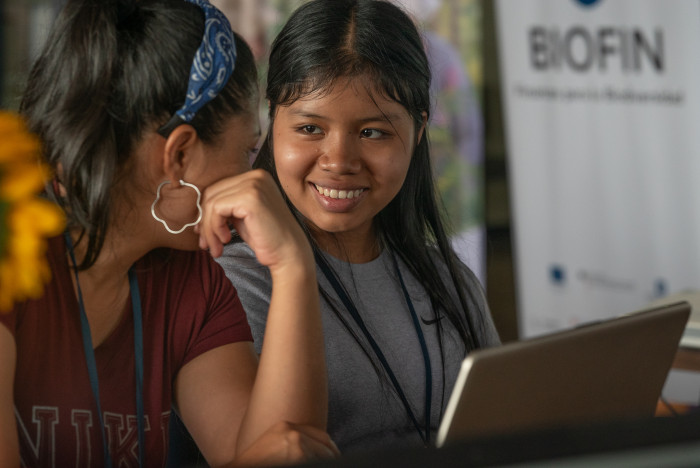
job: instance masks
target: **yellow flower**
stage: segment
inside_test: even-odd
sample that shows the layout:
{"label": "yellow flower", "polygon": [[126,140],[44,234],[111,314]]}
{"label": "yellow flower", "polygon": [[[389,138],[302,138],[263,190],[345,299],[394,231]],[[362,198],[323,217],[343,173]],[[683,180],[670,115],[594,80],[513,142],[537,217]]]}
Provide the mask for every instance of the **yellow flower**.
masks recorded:
{"label": "yellow flower", "polygon": [[19,116],[6,112],[0,112],[0,313],[8,312],[16,301],[20,301],[41,296],[44,284],[50,279],[50,272],[45,255],[47,247],[46,238],[60,234],[65,226],[65,218],[61,208],[39,196],[51,172],[40,160],[41,145],[37,137],[28,131],[24,122]]}

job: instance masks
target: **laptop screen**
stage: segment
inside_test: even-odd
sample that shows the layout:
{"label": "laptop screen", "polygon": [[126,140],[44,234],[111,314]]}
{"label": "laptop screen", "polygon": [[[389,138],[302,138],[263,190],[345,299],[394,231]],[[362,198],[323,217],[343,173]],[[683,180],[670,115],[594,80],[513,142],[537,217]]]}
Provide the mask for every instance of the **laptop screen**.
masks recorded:
{"label": "laptop screen", "polygon": [[539,337],[472,352],[464,360],[438,432],[437,445],[441,446],[455,440],[563,426],[652,416],[690,313],[690,305],[684,301]]}

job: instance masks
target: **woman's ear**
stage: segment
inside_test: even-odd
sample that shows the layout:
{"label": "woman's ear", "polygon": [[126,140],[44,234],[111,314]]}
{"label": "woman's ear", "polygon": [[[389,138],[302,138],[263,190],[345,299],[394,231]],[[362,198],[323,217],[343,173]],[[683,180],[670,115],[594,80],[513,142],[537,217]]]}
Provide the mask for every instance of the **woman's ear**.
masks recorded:
{"label": "woman's ear", "polygon": [[183,175],[194,156],[193,152],[198,141],[198,136],[196,131],[191,125],[183,124],[175,128],[166,139],[163,155],[163,171],[168,180],[175,182],[183,178]]}
{"label": "woman's ear", "polygon": [[428,116],[426,111],[421,112],[422,119],[422,123],[417,133],[416,144],[417,145],[420,143],[426,128]]}

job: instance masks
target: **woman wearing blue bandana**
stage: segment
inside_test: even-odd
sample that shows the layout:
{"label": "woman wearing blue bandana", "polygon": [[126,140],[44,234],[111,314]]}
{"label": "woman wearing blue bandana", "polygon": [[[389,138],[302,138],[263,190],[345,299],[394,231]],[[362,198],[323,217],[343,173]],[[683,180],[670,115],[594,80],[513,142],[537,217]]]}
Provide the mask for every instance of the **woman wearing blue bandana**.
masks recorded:
{"label": "woman wearing blue bandana", "polygon": [[[269,174],[248,170],[249,154],[258,140],[256,72],[250,49],[233,33],[223,15],[205,0],[143,0],[139,1],[69,0],[30,74],[20,111],[44,143],[44,158],[55,174],[45,193],[66,211],[67,232],[51,240],[47,258],[52,275],[42,297],[18,303],[8,314],[0,314],[0,466],[165,466],[171,413],[176,410],[211,466],[287,462],[338,453],[325,432],[327,399],[320,317],[312,251]],[[214,260],[228,240],[234,227],[273,274],[267,341],[258,363],[246,318],[234,288]]]}

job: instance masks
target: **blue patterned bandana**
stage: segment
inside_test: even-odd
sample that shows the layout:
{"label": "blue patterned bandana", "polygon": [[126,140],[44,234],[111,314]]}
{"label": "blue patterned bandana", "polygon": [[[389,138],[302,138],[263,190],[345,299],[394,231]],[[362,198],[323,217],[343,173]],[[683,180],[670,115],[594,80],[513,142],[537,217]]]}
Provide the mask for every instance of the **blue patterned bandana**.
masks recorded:
{"label": "blue patterned bandana", "polygon": [[205,27],[203,39],[194,57],[190,72],[188,87],[184,105],[174,114],[170,121],[157,131],[166,138],[180,124],[191,122],[197,113],[205,104],[214,99],[227,83],[235,67],[236,55],[234,36],[228,20],[221,11],[206,0],[184,0],[200,7],[205,15]]}

